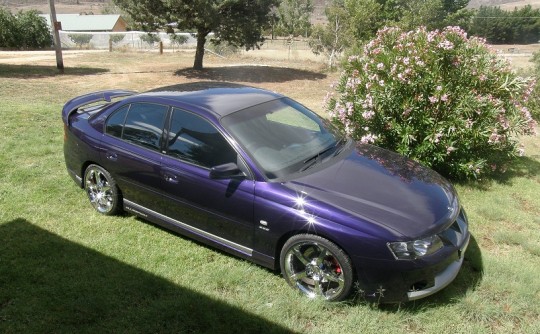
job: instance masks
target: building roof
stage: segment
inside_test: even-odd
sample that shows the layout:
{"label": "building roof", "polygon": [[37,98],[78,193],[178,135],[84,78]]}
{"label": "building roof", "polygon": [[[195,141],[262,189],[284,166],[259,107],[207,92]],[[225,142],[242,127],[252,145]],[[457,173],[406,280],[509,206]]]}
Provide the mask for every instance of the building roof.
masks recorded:
{"label": "building roof", "polygon": [[[118,15],[91,15],[69,14],[56,14],[57,22],[61,22],[62,30],[67,31],[112,31],[119,20],[124,20]],[[51,26],[50,15],[42,14],[41,16],[45,18],[49,27]]]}

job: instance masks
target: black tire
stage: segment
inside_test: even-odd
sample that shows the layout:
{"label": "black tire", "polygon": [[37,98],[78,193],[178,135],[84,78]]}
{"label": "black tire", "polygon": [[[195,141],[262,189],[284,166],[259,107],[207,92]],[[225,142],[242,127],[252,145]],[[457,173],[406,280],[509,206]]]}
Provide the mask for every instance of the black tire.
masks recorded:
{"label": "black tire", "polygon": [[115,181],[108,171],[97,165],[93,164],[88,166],[85,172],[83,180],[85,189],[91,204],[100,213],[106,215],[114,215],[120,213],[122,210],[122,199],[120,191]]}
{"label": "black tire", "polygon": [[282,274],[289,285],[298,290],[305,295],[311,298],[320,297],[330,301],[340,301],[346,298],[350,294],[353,283],[353,279],[354,275],[350,259],[339,247],[330,241],[322,237],[310,234],[300,234],[292,237],[285,243],[282,249],[280,257],[280,263]]}

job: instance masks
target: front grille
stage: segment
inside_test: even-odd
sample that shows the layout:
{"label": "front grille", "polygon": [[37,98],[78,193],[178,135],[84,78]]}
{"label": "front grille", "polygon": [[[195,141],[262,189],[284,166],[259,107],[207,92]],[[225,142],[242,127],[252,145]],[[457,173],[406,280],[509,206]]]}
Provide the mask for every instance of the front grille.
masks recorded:
{"label": "front grille", "polygon": [[462,208],[456,220],[451,226],[444,231],[438,234],[445,244],[450,244],[457,247],[462,244],[467,235],[468,227],[467,218],[464,210]]}

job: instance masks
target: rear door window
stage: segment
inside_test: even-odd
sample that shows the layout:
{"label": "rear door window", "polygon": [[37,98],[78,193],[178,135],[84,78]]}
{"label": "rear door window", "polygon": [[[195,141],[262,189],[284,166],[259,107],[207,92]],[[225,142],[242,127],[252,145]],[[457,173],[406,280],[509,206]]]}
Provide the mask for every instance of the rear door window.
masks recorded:
{"label": "rear door window", "polygon": [[160,150],[164,124],[169,107],[150,103],[133,103],[131,105],[121,108],[109,117],[106,124],[106,133],[137,145],[158,151]]}

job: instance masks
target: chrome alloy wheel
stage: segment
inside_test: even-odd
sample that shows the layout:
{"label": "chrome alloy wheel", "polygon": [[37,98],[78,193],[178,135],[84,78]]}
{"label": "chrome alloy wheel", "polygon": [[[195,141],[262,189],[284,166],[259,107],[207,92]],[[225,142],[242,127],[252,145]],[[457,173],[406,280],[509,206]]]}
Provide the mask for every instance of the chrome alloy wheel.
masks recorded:
{"label": "chrome alloy wheel", "polygon": [[[297,288],[304,294],[311,298],[320,297],[329,300],[341,300],[349,293],[352,271],[350,263],[343,252],[336,246],[325,239],[314,236],[309,236],[315,239],[320,239],[325,242],[312,241],[306,240],[295,243],[289,247],[285,247],[286,251],[282,259],[284,276],[291,285]],[[327,247],[323,243],[330,243]],[[329,249],[334,247],[334,251]]]}
{"label": "chrome alloy wheel", "polygon": [[103,214],[110,214],[116,207],[116,196],[117,198],[115,187],[109,179],[110,175],[104,170],[98,166],[92,165],[87,170],[85,174],[85,188],[89,199],[93,207],[99,212]]}

